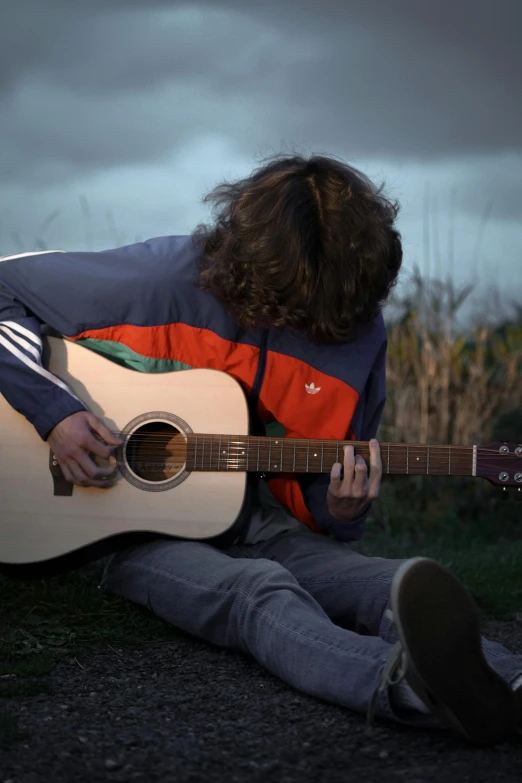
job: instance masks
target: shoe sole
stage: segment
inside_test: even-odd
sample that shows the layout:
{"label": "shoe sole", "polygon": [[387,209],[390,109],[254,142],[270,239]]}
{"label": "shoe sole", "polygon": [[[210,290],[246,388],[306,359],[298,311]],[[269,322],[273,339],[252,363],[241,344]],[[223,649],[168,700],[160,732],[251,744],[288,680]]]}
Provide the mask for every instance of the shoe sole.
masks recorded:
{"label": "shoe sole", "polygon": [[414,685],[417,677],[433,698],[434,703],[427,706],[474,743],[491,744],[504,741],[515,733],[517,723],[515,697],[509,685],[489,666],[482,652],[479,617],[473,599],[467,590],[449,570],[435,561],[425,558],[413,558],[400,566],[392,582],[391,595],[391,606],[399,638],[408,656],[408,666],[414,675],[408,683],[422,699],[425,695]]}

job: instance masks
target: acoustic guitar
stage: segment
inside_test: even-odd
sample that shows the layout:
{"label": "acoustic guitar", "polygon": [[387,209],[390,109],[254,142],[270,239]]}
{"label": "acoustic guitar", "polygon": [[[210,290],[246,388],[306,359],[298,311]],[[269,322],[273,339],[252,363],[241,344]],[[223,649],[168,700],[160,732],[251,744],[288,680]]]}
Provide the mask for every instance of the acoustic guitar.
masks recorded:
{"label": "acoustic guitar", "polygon": [[[192,539],[216,537],[231,528],[244,506],[247,473],[329,473],[334,462],[343,461],[343,446],[348,443],[369,462],[369,444],[364,442],[249,436],[249,414],[245,393],[237,381],[222,371],[197,369],[154,375],[130,370],[70,341],[47,336],[44,340],[43,365],[64,381],[87,408],[123,438],[123,444],[113,454],[119,466],[114,486],[104,489],[68,484],[48,445],[39,438],[32,425],[0,396],[0,565],[41,563],[71,553],[115,535],[139,531]],[[380,443],[384,474],[414,474],[480,477],[502,487],[522,488],[522,444],[497,443],[486,447],[392,443]]]}

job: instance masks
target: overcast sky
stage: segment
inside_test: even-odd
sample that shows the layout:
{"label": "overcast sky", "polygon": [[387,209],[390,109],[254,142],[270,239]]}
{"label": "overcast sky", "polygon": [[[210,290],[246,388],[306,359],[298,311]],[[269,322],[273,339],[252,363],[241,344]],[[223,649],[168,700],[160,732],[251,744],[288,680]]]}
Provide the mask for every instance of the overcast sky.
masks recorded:
{"label": "overcast sky", "polygon": [[[246,176],[265,156],[282,152],[334,154],[387,185],[387,192],[403,205],[398,225],[403,235],[406,269],[416,264],[432,275],[453,273],[458,283],[478,274],[484,292],[495,282],[512,296],[522,296],[522,62],[520,42],[522,3],[518,0],[240,0],[183,3],[163,0],[0,0],[0,255],[36,249],[40,237],[48,247],[63,249],[103,249],[159,235],[187,233],[210,213],[199,203],[203,195],[221,181]],[[429,242],[424,217],[429,202]]]}

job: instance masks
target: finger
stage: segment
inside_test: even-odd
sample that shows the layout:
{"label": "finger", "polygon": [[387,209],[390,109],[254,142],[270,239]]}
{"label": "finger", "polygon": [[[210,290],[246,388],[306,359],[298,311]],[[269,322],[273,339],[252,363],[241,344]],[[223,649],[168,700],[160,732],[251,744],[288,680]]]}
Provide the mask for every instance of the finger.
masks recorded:
{"label": "finger", "polygon": [[360,454],[355,457],[355,467],[354,469],[355,475],[352,486],[352,496],[358,498],[366,497],[369,488],[368,475],[368,470],[367,465],[364,459]]}
{"label": "finger", "polygon": [[370,470],[368,492],[368,496],[369,500],[373,500],[377,498],[379,494],[382,477],[382,457],[379,443],[375,438],[369,441],[370,455]]}
{"label": "finger", "polygon": [[90,457],[88,453],[82,450],[75,455],[76,462],[86,477],[90,485],[97,486],[109,486],[113,481],[117,466],[102,467],[97,465]]}
{"label": "finger", "polygon": [[107,443],[113,446],[117,446],[123,444],[123,438],[118,437],[109,430],[104,423],[93,414],[89,414],[88,419],[89,426]]}
{"label": "finger", "polygon": [[81,440],[81,444],[85,451],[91,452],[101,457],[108,459],[114,453],[114,447],[106,444],[96,438],[91,432],[87,432]]}
{"label": "finger", "polygon": [[343,495],[348,496],[351,494],[354,479],[355,459],[354,447],[350,445],[344,446],[344,470],[343,491]]}
{"label": "finger", "polygon": [[70,459],[67,463],[70,473],[72,474],[73,482],[74,483],[80,486],[88,486],[90,482],[88,477],[82,468],[74,459]]}
{"label": "finger", "polygon": [[339,496],[342,484],[341,475],[342,466],[340,462],[336,462],[332,467],[330,474],[330,485],[329,489],[334,496]]}

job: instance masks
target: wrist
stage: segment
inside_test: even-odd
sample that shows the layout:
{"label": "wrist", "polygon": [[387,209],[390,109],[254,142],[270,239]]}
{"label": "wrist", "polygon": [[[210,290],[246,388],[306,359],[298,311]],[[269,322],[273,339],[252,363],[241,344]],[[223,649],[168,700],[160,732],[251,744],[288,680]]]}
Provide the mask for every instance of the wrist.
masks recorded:
{"label": "wrist", "polygon": [[330,510],[330,514],[332,518],[336,521],[340,523],[350,524],[358,521],[365,517],[371,507],[372,503],[371,501],[365,505],[363,509],[357,511],[349,517],[345,516],[339,516],[334,513]]}

